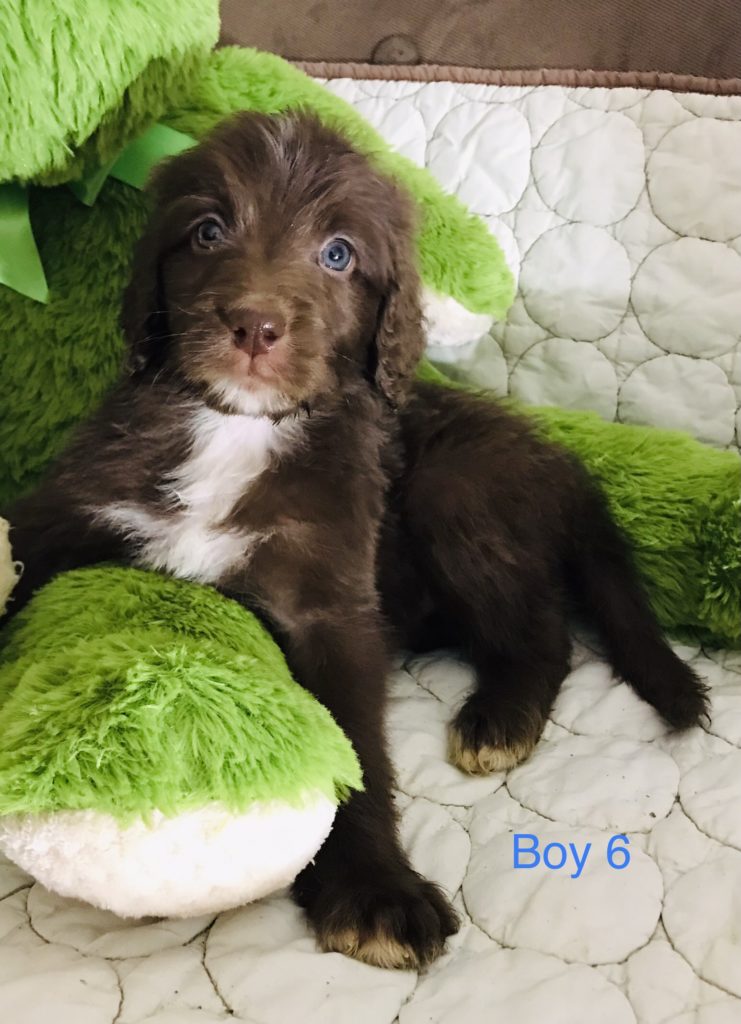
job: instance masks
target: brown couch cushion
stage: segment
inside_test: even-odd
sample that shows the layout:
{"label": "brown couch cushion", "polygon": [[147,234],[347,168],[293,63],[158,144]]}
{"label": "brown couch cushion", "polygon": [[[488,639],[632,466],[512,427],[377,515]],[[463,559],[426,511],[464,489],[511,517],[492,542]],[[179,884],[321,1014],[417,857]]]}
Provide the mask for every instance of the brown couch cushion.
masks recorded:
{"label": "brown couch cushion", "polygon": [[406,64],[423,63],[485,68],[590,68],[603,70],[656,71],[720,78],[741,77],[741,0],[284,0],[222,0],[222,41],[265,48],[291,59],[310,61],[344,61]]}

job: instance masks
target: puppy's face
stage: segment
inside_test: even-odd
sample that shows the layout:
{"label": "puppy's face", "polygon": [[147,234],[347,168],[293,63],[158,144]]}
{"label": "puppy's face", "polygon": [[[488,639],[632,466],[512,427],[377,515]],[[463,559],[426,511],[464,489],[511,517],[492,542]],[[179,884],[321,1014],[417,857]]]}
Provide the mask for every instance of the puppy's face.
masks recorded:
{"label": "puppy's face", "polygon": [[124,322],[139,368],[168,366],[220,407],[249,414],[282,414],[342,390],[350,380],[375,379],[392,400],[399,400],[395,385],[410,375],[423,347],[408,200],[338,136],[306,117],[271,118],[245,114],[224,123],[203,144],[165,163],[154,179],[156,210],[150,229],[140,244],[124,310]]}

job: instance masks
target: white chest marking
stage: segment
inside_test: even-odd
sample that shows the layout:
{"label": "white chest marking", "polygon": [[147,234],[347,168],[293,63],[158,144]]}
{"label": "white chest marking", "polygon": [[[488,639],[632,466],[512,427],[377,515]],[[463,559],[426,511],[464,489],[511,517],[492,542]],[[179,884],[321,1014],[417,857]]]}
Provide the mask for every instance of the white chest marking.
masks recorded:
{"label": "white chest marking", "polygon": [[297,438],[299,427],[294,420],[276,424],[265,417],[229,416],[206,409],[195,413],[192,423],[193,442],[190,454],[163,483],[162,490],[168,502],[177,510],[164,516],[136,503],[113,503],[96,510],[97,517],[115,527],[137,546],[137,563],[144,567],[166,571],[176,576],[214,584],[229,570],[244,564],[256,546],[265,536],[222,525],[238,500],[269,466],[273,458],[286,451]]}

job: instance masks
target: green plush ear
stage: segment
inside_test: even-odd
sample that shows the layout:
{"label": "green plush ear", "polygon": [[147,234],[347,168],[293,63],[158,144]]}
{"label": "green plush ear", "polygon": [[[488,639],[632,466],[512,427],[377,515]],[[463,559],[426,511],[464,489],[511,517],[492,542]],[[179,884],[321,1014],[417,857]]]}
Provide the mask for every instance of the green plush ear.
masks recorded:
{"label": "green plush ear", "polygon": [[111,0],[56,0],[52,3],[0,0],[0,180],[53,184],[79,177],[85,169],[109,162],[127,142],[182,99],[219,36],[218,0],[128,0],[124,3]]}
{"label": "green plush ear", "polygon": [[42,303],[48,300],[48,284],[29,220],[28,183],[54,184],[96,177],[101,184],[122,148],[182,97],[216,41],[219,24],[217,0],[133,0],[123,3],[101,0],[92,7],[86,0],[57,0],[53,3],[23,0],[0,0],[0,256],[0,284]]}

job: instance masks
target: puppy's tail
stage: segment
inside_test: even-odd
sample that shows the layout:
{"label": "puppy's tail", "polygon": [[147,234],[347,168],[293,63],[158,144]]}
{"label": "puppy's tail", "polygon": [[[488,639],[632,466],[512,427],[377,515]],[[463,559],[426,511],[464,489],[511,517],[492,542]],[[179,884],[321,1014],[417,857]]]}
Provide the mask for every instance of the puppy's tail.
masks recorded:
{"label": "puppy's tail", "polygon": [[708,713],[707,689],[690,667],[678,658],[666,641],[641,585],[628,542],[612,518],[603,494],[590,483],[584,493],[572,565],[574,582],[586,616],[595,626],[605,647],[607,656],[617,674],[635,690],[637,694],[653,706],[671,727],[682,729],[698,724]]}

